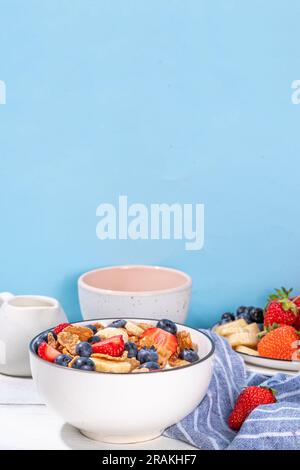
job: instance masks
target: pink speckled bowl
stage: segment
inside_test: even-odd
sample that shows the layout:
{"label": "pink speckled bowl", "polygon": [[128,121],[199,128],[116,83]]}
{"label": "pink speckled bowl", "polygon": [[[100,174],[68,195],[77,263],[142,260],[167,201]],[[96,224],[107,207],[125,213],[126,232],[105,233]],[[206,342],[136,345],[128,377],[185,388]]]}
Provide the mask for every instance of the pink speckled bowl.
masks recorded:
{"label": "pink speckled bowl", "polygon": [[78,279],[78,287],[80,306],[84,320],[97,318],[127,316],[134,318],[146,316],[156,319],[168,318],[176,322],[184,323],[187,315],[191,293],[192,280],[187,274],[181,271],[169,268],[155,266],[134,265],[130,266],[121,266],[102,268],[85,273]]}

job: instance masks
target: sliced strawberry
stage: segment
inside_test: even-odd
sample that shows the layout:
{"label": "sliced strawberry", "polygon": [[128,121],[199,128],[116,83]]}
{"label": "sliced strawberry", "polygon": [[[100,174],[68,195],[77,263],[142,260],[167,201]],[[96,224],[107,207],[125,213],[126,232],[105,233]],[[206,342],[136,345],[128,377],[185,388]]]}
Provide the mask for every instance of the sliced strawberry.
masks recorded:
{"label": "sliced strawberry", "polygon": [[54,362],[55,358],[60,355],[60,352],[56,350],[56,349],[49,345],[45,342],[42,342],[39,347],[38,350],[38,355],[43,359],[49,362]]}
{"label": "sliced strawberry", "polygon": [[171,356],[177,351],[178,343],[176,336],[160,328],[155,327],[153,328],[147,328],[144,332],[140,337],[140,345],[149,347],[154,345],[158,352],[164,353],[167,351]]}
{"label": "sliced strawberry", "polygon": [[56,335],[60,333],[62,331],[68,326],[71,324],[69,323],[62,323],[58,325],[52,330],[56,333]]}
{"label": "sliced strawberry", "polygon": [[98,353],[105,354],[109,355],[113,357],[117,357],[121,356],[124,351],[125,347],[125,346],[122,334],[117,336],[114,336],[105,340],[101,341],[98,342],[91,345],[92,347],[93,353]]}

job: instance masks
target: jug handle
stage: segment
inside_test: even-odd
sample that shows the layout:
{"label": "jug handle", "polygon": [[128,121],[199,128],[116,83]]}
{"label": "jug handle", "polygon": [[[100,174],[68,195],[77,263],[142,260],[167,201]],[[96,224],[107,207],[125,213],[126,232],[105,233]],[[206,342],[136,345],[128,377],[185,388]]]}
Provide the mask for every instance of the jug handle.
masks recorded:
{"label": "jug handle", "polygon": [[0,309],[2,305],[10,300],[14,297],[14,295],[8,292],[4,292],[0,293]]}

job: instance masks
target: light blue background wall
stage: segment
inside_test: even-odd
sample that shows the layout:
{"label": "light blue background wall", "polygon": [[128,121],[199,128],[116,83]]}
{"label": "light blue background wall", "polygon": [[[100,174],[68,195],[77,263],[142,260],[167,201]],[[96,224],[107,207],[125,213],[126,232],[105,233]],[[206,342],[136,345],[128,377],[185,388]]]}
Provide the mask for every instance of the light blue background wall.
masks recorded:
{"label": "light blue background wall", "polygon": [[[7,84],[7,104],[0,107],[0,191],[1,231],[0,290],[51,295],[59,298],[72,319],[80,317],[75,280],[84,271],[98,266],[127,263],[151,263],[178,267],[190,273],[195,281],[189,323],[208,326],[224,311],[242,304],[263,304],[266,293],[275,286],[293,286],[300,291],[300,223],[299,219],[300,173],[300,107],[291,103],[291,82],[300,78],[300,4],[298,0],[281,1],[201,0],[188,1],[94,0],[0,0],[0,78]],[[103,202],[116,202],[119,194],[127,194],[130,203],[174,202],[205,203],[205,248],[198,252],[186,252],[181,241],[99,241],[96,237],[96,207]]]}

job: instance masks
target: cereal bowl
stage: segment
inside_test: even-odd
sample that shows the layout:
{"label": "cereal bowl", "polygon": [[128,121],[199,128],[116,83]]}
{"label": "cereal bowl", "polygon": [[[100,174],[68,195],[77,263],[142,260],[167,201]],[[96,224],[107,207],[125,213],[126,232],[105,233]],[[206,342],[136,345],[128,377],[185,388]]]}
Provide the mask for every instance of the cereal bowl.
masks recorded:
{"label": "cereal bowl", "polygon": [[[50,407],[68,423],[79,429],[87,437],[95,440],[113,443],[131,443],[153,439],[159,436],[168,427],[178,422],[192,411],[199,404],[206,394],[211,378],[213,365],[214,345],[210,337],[195,329],[177,323],[177,333],[189,334],[192,341],[198,351],[199,361],[173,368],[167,367],[162,370],[147,371],[147,373],[123,373],[101,372],[80,370],[70,367],[63,367],[47,361],[38,356],[35,350],[35,344],[38,337],[34,338],[30,345],[30,355],[32,375],[40,395],[48,406]],[[129,318],[126,322],[136,321],[149,323],[154,328],[157,322],[152,319],[135,319]],[[113,320],[109,319],[101,319],[105,327]],[[91,322],[77,322],[75,326],[84,326]]]}
{"label": "cereal bowl", "polygon": [[144,316],[155,319],[168,318],[176,322],[184,323],[187,315],[191,294],[192,281],[190,276],[183,272],[172,268],[144,265],[130,265],[101,268],[83,274],[78,281],[78,292],[81,311],[84,319],[112,317],[121,315],[138,318]]}

